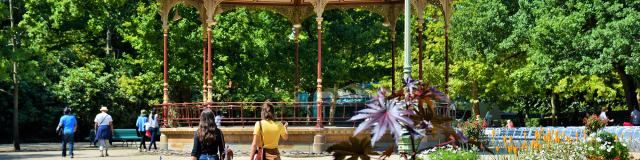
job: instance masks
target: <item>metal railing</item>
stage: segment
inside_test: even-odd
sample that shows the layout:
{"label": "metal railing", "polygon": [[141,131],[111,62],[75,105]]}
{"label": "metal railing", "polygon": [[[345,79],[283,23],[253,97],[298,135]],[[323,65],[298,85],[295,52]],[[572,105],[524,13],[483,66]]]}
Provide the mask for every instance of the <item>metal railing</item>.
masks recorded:
{"label": "metal railing", "polygon": [[[200,114],[204,108],[209,107],[214,111],[222,115],[222,126],[251,126],[256,121],[260,119],[261,106],[266,102],[214,102],[210,103],[196,102],[194,103],[176,103],[162,104],[154,106],[163,115],[159,122],[166,127],[197,127],[199,120]],[[274,107],[276,120],[288,122],[291,125],[314,126],[318,120],[317,115],[317,102],[270,102]],[[366,108],[365,103],[361,102],[333,103],[329,102],[324,102],[321,106],[323,111],[322,118],[323,125],[344,126],[354,127],[358,121],[348,121],[357,111]]]}

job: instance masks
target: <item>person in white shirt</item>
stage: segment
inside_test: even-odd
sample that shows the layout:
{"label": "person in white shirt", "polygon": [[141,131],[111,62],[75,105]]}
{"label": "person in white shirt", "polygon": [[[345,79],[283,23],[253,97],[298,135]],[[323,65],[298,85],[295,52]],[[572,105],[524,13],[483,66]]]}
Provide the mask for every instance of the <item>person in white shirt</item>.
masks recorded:
{"label": "person in white shirt", "polygon": [[608,109],[605,105],[605,107],[602,107],[602,111],[599,116],[600,119],[605,121],[608,122],[612,122],[615,120],[613,119],[609,119],[606,114],[607,111],[608,113]]}
{"label": "person in white shirt", "polygon": [[148,149],[147,147],[147,151],[150,151],[152,146],[154,147],[154,150],[157,150],[156,142],[155,138],[158,133],[157,133],[159,128],[157,119],[158,117],[156,109],[154,108],[149,115],[148,121],[149,123],[149,131],[151,132],[150,143]]}
{"label": "person in white shirt", "polygon": [[114,129],[113,128],[113,121],[112,117],[108,114],[107,113],[108,109],[104,106],[102,106],[100,110],[102,112],[99,114],[97,114],[94,120],[95,124],[96,132],[96,140],[98,141],[99,145],[99,149],[101,153],[100,157],[109,156],[108,151],[108,141],[112,135]]}
{"label": "person in white shirt", "polygon": [[217,111],[216,114],[215,118],[214,116],[214,121],[218,127],[221,127],[222,116],[220,111]]}

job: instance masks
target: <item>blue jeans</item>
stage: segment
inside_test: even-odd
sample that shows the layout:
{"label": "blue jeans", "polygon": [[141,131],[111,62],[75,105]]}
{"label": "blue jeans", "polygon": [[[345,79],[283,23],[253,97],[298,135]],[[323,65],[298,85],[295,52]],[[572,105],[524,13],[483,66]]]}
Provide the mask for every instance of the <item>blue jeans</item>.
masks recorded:
{"label": "blue jeans", "polygon": [[74,134],[73,132],[69,133],[65,132],[62,137],[62,156],[65,157],[66,155],[67,145],[68,143],[69,149],[69,155],[73,156],[74,141]]}
{"label": "blue jeans", "polygon": [[157,150],[156,142],[155,138],[159,128],[149,128],[151,135],[149,146],[150,147],[146,150],[151,150],[152,145],[153,146],[155,150],[156,148]]}
{"label": "blue jeans", "polygon": [[199,158],[197,159],[200,160],[219,160],[219,157],[216,155],[201,154]]}

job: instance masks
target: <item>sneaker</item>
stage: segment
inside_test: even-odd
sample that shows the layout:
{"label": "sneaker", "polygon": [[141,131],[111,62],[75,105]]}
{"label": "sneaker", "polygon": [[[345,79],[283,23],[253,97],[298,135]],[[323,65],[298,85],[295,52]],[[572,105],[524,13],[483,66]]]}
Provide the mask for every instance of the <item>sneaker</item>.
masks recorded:
{"label": "sneaker", "polygon": [[109,154],[105,152],[105,156],[107,156],[108,158]]}
{"label": "sneaker", "polygon": [[72,156],[71,154],[70,158],[74,158],[73,154]]}
{"label": "sneaker", "polygon": [[141,152],[141,148],[137,148],[138,152]]}

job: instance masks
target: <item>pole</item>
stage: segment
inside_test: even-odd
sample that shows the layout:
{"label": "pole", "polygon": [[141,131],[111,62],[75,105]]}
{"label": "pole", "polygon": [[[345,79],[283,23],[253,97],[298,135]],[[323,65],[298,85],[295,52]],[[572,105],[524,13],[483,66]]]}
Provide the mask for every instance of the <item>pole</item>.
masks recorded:
{"label": "pole", "polygon": [[203,68],[203,72],[202,76],[203,80],[203,92],[202,90],[203,95],[202,98],[203,96],[202,102],[207,102],[208,93],[207,90],[207,79],[206,75],[207,71],[206,65],[207,49],[207,38],[205,37],[204,36],[202,40],[203,50],[203,59],[202,64]]}
{"label": "pole", "polygon": [[207,44],[208,48],[207,57],[207,80],[207,89],[208,93],[207,102],[212,102],[212,86],[211,73],[212,69],[211,62],[211,54],[212,50],[211,43],[211,28],[213,23],[209,23],[208,27],[207,28]]}
{"label": "pole", "polygon": [[168,58],[167,51],[167,47],[168,31],[168,27],[163,27],[163,75],[163,81],[164,79],[163,88],[163,120],[163,126],[167,127],[167,112],[169,100],[168,89],[167,70],[167,56]]}
{"label": "pole", "polygon": [[[19,127],[19,109],[18,105],[19,101],[19,89],[17,73],[17,63],[15,59],[15,57],[12,63],[13,63],[13,70],[12,74],[13,74],[14,93],[13,97],[14,99],[13,126],[13,138],[14,150],[19,152],[20,148]],[[10,21],[12,45],[12,52],[15,53],[17,47],[15,34],[13,29],[14,29],[13,7],[12,0],[9,0],[10,16]]]}
{"label": "pole", "polygon": [[417,36],[418,44],[418,53],[419,73],[419,80],[423,80],[423,51],[422,47],[423,43],[422,41],[423,31],[423,24],[419,22],[417,31],[418,33],[418,38]]}
{"label": "pole", "polygon": [[322,48],[321,44],[322,40],[322,27],[321,29],[323,17],[318,17],[317,19],[316,17],[317,25],[317,43],[318,47],[317,58],[317,92],[316,90],[317,98],[317,121],[316,128],[323,128],[322,118],[323,114],[323,109],[322,103],[323,105],[322,94],[322,87],[321,68]]}
{"label": "pole", "polygon": [[449,58],[448,54],[449,50],[449,46],[448,41],[449,41],[448,34],[448,21],[445,21],[445,27],[444,25],[445,35],[445,52],[444,56],[445,66],[445,94],[448,94],[449,88],[448,90],[449,74]]}
{"label": "pole", "polygon": [[404,0],[404,57],[403,78],[410,78],[411,76],[411,54],[410,35],[410,18],[411,16],[410,11],[411,9],[410,0]]}
{"label": "pole", "polygon": [[391,87],[391,91],[394,92],[395,90],[395,81],[396,65],[395,61],[396,57],[396,34],[395,30],[391,32],[391,49],[392,53],[391,57],[392,65],[392,70]]}
{"label": "pole", "polygon": [[[298,90],[299,92],[300,86],[300,77],[299,58],[299,31],[300,27],[294,26],[294,35],[295,53],[295,67],[296,71],[295,76],[295,81],[296,85],[294,93],[295,94],[297,95]],[[297,99],[296,100],[297,102]]]}

